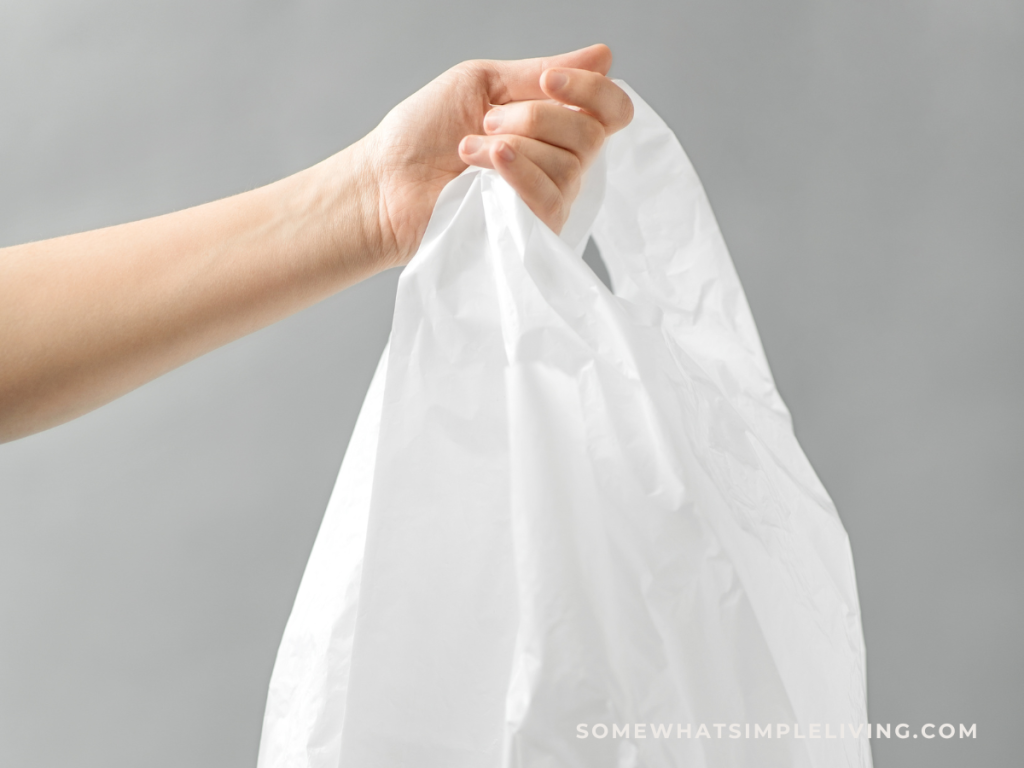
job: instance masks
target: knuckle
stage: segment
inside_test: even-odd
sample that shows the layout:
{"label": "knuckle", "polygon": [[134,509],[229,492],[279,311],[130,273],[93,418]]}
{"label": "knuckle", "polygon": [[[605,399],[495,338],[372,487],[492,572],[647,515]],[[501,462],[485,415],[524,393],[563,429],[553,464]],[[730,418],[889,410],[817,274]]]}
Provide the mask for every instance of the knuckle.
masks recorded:
{"label": "knuckle", "polygon": [[587,118],[581,127],[581,141],[584,151],[591,152],[595,152],[602,146],[605,136],[605,128],[596,119]]}
{"label": "knuckle", "polygon": [[536,135],[543,124],[544,120],[544,113],[543,104],[535,101],[526,102],[522,122],[522,129],[526,132],[532,135]]}
{"label": "knuckle", "polygon": [[481,62],[478,60],[466,60],[452,67],[450,71],[461,76],[472,76],[478,73],[481,68]]}
{"label": "knuckle", "polygon": [[516,152],[517,156],[523,154],[524,152],[526,142],[524,141],[523,137],[517,134],[505,134],[497,138],[511,147]]}
{"label": "knuckle", "polygon": [[467,60],[453,66],[445,73],[449,81],[457,86],[468,87],[472,88],[482,79],[486,80],[486,71],[481,61],[475,60]]}
{"label": "knuckle", "polygon": [[632,121],[634,114],[634,106],[629,96],[620,90],[621,95],[618,104],[616,125],[619,127],[624,127]]}
{"label": "knuckle", "polygon": [[581,159],[573,153],[566,151],[560,151],[556,162],[551,167],[550,177],[562,195],[569,194],[579,187],[582,176],[583,168]]}
{"label": "knuckle", "polygon": [[582,175],[582,161],[577,155],[567,152],[566,155],[564,175],[567,181],[571,182],[579,179]]}
{"label": "knuckle", "polygon": [[483,88],[500,100],[503,100],[506,89],[499,72],[495,69],[492,62],[482,59],[474,59],[461,62],[447,71],[457,79],[462,85],[471,89]]}
{"label": "knuckle", "polygon": [[563,212],[563,207],[564,203],[562,194],[558,192],[552,192],[544,202],[543,207],[546,217],[555,220],[560,220]]}
{"label": "knuckle", "polygon": [[580,191],[582,179],[581,176],[577,176],[570,180],[570,181],[563,191],[563,199],[569,204],[576,199]]}

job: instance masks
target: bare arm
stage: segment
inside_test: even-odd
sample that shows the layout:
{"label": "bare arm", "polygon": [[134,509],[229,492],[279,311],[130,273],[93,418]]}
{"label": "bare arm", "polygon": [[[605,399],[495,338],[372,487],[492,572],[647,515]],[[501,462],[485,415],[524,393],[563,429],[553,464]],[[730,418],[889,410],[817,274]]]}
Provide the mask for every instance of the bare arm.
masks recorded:
{"label": "bare arm", "polygon": [[0,254],[0,440],[8,440],[59,424],[97,407],[210,350],[282,318],[372,274],[376,267],[366,211],[370,203],[356,156],[362,147],[357,144],[319,165],[266,187],[183,211],[119,226],[3,249]]}
{"label": "bare arm", "polygon": [[[631,111],[627,96],[605,77],[611,58],[605,46],[598,46],[551,59],[514,62],[469,62],[450,70],[394,109],[369,136],[319,164],[273,184],[229,198],[160,217],[41,242],[0,249],[0,443],[57,425],[95,408],[208,351],[287,316],[381,270],[408,262],[418,246],[440,189],[469,164],[496,168],[541,218],[557,231],[565,221],[583,170],[593,160],[605,136],[629,122]],[[583,108],[580,112],[564,109],[559,101]]]}

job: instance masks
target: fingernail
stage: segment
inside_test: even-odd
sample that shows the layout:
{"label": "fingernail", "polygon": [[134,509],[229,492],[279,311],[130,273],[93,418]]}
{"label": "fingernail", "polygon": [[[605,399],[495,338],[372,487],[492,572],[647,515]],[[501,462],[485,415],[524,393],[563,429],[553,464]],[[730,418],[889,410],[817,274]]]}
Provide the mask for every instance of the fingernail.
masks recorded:
{"label": "fingernail", "polygon": [[462,144],[462,152],[467,155],[475,154],[481,147],[483,142],[480,136],[471,135],[464,138]]}
{"label": "fingernail", "polygon": [[515,153],[507,143],[502,142],[498,147],[497,154],[506,162],[512,162],[516,157]]}
{"label": "fingernail", "polygon": [[545,78],[549,89],[554,90],[560,90],[566,86],[568,82],[568,76],[561,72],[553,71],[549,71]]}
{"label": "fingernail", "polygon": [[503,110],[499,108],[494,108],[487,112],[484,118],[484,126],[486,130],[494,132],[501,126],[504,117]]}

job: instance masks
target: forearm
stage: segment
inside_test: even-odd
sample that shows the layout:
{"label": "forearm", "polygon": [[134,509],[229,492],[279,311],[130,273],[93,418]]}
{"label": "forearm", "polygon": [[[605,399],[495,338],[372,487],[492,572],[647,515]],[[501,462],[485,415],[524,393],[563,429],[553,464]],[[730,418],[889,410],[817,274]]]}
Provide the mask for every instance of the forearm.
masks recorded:
{"label": "forearm", "polygon": [[364,178],[357,144],[323,163],[268,186],[191,209],[138,222],[0,250],[0,441],[10,440],[74,418],[206,352],[304,308],[376,272],[381,263],[375,199]]}

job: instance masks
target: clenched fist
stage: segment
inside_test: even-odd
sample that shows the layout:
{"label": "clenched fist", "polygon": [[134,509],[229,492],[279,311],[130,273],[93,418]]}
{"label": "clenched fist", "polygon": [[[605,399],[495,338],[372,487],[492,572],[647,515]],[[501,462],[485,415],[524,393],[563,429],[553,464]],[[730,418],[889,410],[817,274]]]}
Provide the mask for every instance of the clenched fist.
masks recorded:
{"label": "clenched fist", "polygon": [[597,45],[556,57],[509,61],[469,61],[455,66],[394,108],[362,142],[369,173],[378,193],[382,258],[386,264],[405,264],[415,252],[441,189],[469,165],[495,169],[520,195],[533,212],[553,230],[559,232],[579,190],[581,176],[596,157],[606,137],[629,124],[633,105],[624,91],[606,76],[612,60],[608,47]]}

